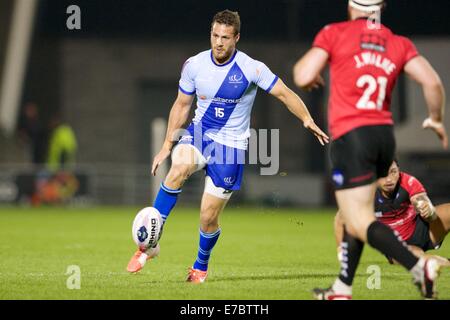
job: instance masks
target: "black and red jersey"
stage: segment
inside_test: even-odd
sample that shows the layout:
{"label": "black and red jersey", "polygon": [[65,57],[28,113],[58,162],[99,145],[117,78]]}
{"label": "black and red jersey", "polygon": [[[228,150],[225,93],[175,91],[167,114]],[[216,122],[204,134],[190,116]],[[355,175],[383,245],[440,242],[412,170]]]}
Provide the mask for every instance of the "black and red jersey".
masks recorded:
{"label": "black and red jersey", "polygon": [[392,125],[393,121],[390,109],[391,95],[397,79],[407,62],[418,55],[416,48],[410,40],[404,37],[396,35],[383,24],[375,25],[369,20],[361,19],[357,20],[331,24],[326,26],[319,32],[314,41],[313,46],[320,48],[328,52],[329,56],[331,87],[329,103],[329,127],[332,138],[336,139],[357,127],[375,125]]}
{"label": "black and red jersey", "polygon": [[379,189],[377,190],[375,200],[375,213],[378,220],[387,225],[399,233],[403,240],[408,240],[413,235],[416,225],[416,218],[417,214],[413,205],[410,200],[412,196],[421,193],[425,193],[426,191],[422,184],[414,177],[401,171],[397,186],[390,198],[385,198]]}

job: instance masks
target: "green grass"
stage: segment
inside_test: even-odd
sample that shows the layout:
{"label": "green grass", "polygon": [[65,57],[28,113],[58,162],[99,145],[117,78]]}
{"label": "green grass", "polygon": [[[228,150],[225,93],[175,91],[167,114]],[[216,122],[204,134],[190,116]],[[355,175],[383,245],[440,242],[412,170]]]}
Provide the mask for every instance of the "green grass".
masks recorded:
{"label": "green grass", "polygon": [[[246,208],[226,209],[221,218],[222,235],[212,255],[208,281],[202,285],[194,285],[184,282],[187,269],[195,259],[198,240],[198,210],[177,208],[169,218],[161,243],[161,254],[157,259],[150,261],[138,275],[130,275],[124,270],[135,248],[131,235],[131,224],[138,208],[110,208],[76,209],[51,208],[31,209],[3,208],[0,212],[0,299],[253,299],[277,299],[286,300],[311,298],[310,290],[316,286],[327,286],[333,281],[338,270],[332,227],[333,211],[252,209]],[[354,299],[419,299],[419,294],[411,282],[410,275],[400,267],[388,265],[382,255],[366,247],[354,284]],[[81,270],[81,290],[68,290],[65,283],[69,277],[66,273],[68,265],[78,265]],[[378,265],[381,270],[381,289],[369,290],[366,285],[369,276],[366,272],[369,265]],[[438,285],[441,299],[450,299],[450,270],[444,269],[441,274]],[[437,253],[446,257],[450,256],[450,245],[448,240]]]}

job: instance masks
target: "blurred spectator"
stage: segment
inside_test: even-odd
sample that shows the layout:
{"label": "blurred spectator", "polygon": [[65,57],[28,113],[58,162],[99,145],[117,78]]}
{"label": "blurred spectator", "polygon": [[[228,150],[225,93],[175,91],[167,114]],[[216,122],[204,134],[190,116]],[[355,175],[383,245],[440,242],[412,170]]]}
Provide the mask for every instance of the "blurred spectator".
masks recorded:
{"label": "blurred spectator", "polygon": [[40,119],[38,106],[34,102],[29,102],[23,107],[23,111],[19,123],[19,136],[21,140],[29,144],[30,157],[33,164],[40,164],[44,163],[46,159],[47,150],[47,132],[41,118]]}
{"label": "blurred spectator", "polygon": [[47,163],[47,169],[54,172],[60,170],[74,167],[75,163],[77,147],[77,141],[73,130],[67,123],[63,123],[59,115],[55,115],[50,121],[50,134]]}

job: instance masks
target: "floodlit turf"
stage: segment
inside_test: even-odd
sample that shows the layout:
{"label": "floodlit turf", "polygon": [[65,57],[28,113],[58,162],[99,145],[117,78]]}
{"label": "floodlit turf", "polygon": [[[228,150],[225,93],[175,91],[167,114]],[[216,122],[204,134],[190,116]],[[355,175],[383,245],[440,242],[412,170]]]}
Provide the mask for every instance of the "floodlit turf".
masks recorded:
{"label": "floodlit turf", "polygon": [[[152,261],[137,275],[129,275],[124,269],[135,248],[131,238],[131,224],[138,208],[109,208],[75,209],[52,208],[32,209],[0,208],[0,299],[234,299],[274,299],[287,300],[312,298],[310,291],[314,286],[328,286],[333,280],[338,271],[332,229],[333,211],[230,208],[223,213],[221,220],[222,234],[211,258],[209,279],[202,285],[194,285],[184,282],[187,270],[195,259],[198,240],[198,210],[177,208],[169,218],[161,243],[161,254],[156,260]],[[382,256],[366,246],[354,285],[354,299],[418,299],[419,295],[408,274],[401,267],[388,265]],[[81,274],[81,288],[77,290],[67,290],[67,268],[72,265],[80,266]],[[443,269],[438,286],[441,299],[450,299],[450,269]],[[381,272],[381,289],[367,289],[367,282],[374,284],[367,272],[370,265],[379,267]],[[450,257],[450,239],[436,254]]]}

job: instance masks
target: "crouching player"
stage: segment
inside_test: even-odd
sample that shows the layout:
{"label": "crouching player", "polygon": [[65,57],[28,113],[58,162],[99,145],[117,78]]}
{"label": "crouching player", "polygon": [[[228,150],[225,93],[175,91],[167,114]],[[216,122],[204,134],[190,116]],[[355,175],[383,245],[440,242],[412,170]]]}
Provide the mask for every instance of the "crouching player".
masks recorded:
{"label": "crouching player", "polygon": [[[397,161],[395,159],[390,168],[387,177],[378,180],[378,187],[376,192],[375,205],[375,210],[376,218],[383,223],[389,226],[406,242],[413,253],[420,257],[424,255],[426,251],[439,248],[444,240],[450,229],[450,203],[434,206],[429,198],[423,185],[414,177],[404,172],[401,172]],[[339,212],[335,216],[335,231],[339,260],[341,260],[341,242],[343,238],[344,228]],[[445,265],[450,266],[450,262],[445,258],[438,258]],[[391,257],[387,257],[390,263],[395,262]]]}

